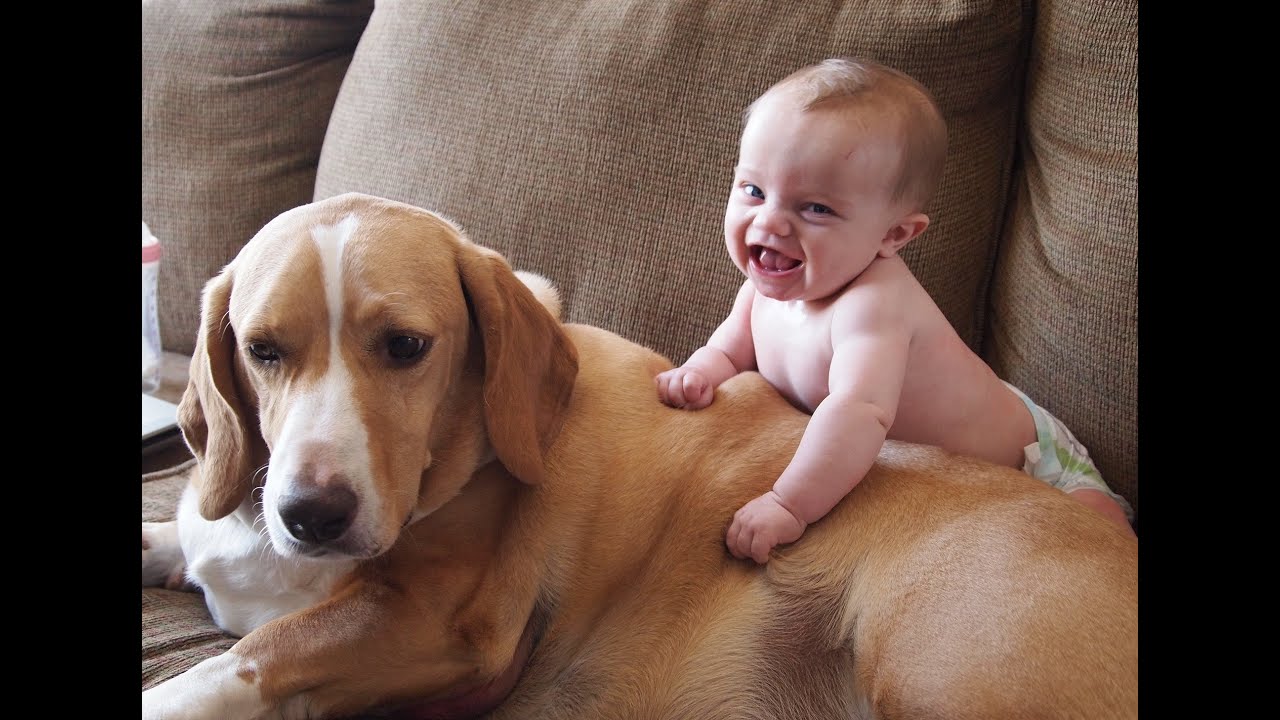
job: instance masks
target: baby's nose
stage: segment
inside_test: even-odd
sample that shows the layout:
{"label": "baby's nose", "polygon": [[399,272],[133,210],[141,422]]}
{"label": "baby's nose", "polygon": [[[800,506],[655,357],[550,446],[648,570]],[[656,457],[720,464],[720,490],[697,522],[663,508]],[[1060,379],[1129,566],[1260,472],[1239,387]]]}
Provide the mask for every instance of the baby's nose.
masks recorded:
{"label": "baby's nose", "polygon": [[781,208],[767,205],[760,207],[754,219],[753,224],[757,229],[776,236],[785,236],[791,233],[791,221],[787,213]]}

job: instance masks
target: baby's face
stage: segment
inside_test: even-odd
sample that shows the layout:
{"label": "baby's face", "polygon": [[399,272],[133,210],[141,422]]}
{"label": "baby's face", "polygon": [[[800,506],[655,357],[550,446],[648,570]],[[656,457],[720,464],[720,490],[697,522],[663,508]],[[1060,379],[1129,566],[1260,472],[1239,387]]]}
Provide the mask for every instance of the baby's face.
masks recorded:
{"label": "baby's face", "polygon": [[879,255],[890,256],[895,252],[886,235],[907,212],[903,205],[890,201],[900,155],[893,128],[882,122],[867,123],[850,111],[820,110],[804,112],[781,97],[758,105],[744,131],[725,218],[726,247],[736,266],[751,280],[759,293],[776,300],[821,300],[839,292]]}

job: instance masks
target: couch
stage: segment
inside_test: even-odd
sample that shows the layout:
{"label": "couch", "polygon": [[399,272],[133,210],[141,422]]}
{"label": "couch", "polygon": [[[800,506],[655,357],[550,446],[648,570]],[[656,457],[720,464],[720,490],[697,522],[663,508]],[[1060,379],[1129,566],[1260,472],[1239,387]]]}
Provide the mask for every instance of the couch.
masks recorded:
{"label": "couch", "polygon": [[[774,2],[743,0],[478,0],[462,3],[433,0],[144,0],[142,4],[142,216],[165,247],[158,281],[161,334],[170,367],[162,393],[176,400],[196,334],[201,288],[269,218],[297,205],[349,191],[367,192],[437,210],[462,225],[473,240],[502,252],[514,267],[539,272],[558,284],[567,320],[600,325],[681,361],[703,342],[729,307],[741,277],[724,252],[721,226],[745,105],[770,84],[799,66],[840,54],[866,55],[911,73],[934,92],[949,125],[950,146],[944,178],[929,212],[934,224],[902,254],[964,339],[1004,377],[1065,421],[1090,450],[1104,477],[1138,512],[1137,263],[1137,0]],[[143,589],[143,688],[156,684],[235,642],[212,625],[198,595]],[[187,466],[143,475],[143,520],[171,519]]]}

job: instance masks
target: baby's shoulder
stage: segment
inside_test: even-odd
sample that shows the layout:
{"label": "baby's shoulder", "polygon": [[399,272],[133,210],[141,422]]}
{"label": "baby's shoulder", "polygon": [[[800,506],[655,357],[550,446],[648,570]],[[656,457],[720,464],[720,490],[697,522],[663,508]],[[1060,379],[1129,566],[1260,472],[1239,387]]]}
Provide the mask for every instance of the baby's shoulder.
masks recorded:
{"label": "baby's shoulder", "polygon": [[911,325],[913,321],[930,313],[931,299],[905,263],[895,256],[891,258],[879,258],[845,288],[833,304],[833,321],[862,325],[903,324]]}

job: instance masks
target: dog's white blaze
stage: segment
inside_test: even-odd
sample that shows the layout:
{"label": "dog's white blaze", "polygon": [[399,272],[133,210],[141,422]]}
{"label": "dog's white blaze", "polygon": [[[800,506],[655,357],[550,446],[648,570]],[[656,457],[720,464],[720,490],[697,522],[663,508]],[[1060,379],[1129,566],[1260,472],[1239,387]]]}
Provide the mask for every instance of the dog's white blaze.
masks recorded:
{"label": "dog's white blaze", "polygon": [[322,277],[330,323],[331,349],[331,358],[336,357],[338,335],[343,318],[343,279],[341,261],[347,243],[359,223],[354,214],[349,214],[335,226],[317,226],[312,228],[312,237],[317,246],[322,262]]}
{"label": "dog's white blaze", "polygon": [[368,432],[358,411],[352,375],[341,354],[340,335],[343,322],[343,287],[342,258],[346,246],[359,224],[355,215],[349,215],[335,225],[313,227],[311,233],[321,259],[322,281],[329,320],[329,359],[325,374],[315,386],[299,392],[288,413],[273,451],[263,498],[268,529],[277,548],[284,552],[289,535],[278,515],[279,499],[292,491],[288,484],[308,465],[345,477],[359,501],[359,511],[349,532],[351,538],[377,544],[376,526],[382,508],[369,473]]}

